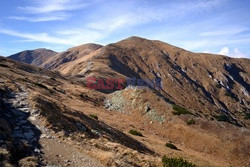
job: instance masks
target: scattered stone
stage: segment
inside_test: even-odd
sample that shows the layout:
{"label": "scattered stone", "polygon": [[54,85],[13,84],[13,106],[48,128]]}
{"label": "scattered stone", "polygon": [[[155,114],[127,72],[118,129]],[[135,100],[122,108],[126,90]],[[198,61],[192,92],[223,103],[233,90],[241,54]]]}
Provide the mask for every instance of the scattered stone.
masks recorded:
{"label": "scattered stone", "polygon": [[48,139],[52,139],[52,136],[51,135],[47,135],[46,138]]}
{"label": "scattered stone", "polygon": [[41,134],[40,138],[42,138],[42,139],[47,137],[47,135],[45,134]]}
{"label": "scattered stone", "polygon": [[30,115],[29,120],[34,121],[37,119],[33,116],[31,116]]}
{"label": "scattered stone", "polygon": [[64,160],[64,162],[68,163],[72,162],[69,160]]}
{"label": "scattered stone", "polygon": [[62,157],[62,155],[58,154],[60,155],[56,155],[56,157]]}
{"label": "scattered stone", "polygon": [[38,112],[40,111],[36,109],[32,109],[31,112],[32,115],[34,115],[38,114],[38,116],[40,112]]}
{"label": "scattered stone", "polygon": [[37,148],[35,148],[34,151],[35,152],[39,154],[40,154],[41,151]]}
{"label": "scattered stone", "polygon": [[28,108],[19,108],[19,110],[26,113],[30,113],[30,109]]}

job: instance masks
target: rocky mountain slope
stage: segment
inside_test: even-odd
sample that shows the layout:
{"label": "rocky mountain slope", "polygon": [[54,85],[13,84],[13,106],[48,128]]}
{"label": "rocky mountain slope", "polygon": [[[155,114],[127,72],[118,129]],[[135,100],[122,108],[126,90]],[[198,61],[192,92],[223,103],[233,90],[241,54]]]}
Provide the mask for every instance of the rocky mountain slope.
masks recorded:
{"label": "rocky mountain slope", "polygon": [[[211,119],[223,119],[238,126],[249,126],[244,117],[249,113],[250,98],[249,94],[250,88],[249,81],[250,65],[250,59],[236,59],[218,55],[193,53],[159,41],[152,41],[137,37],[132,37],[122,41],[102,47],[94,45],[93,49],[89,49],[89,45],[85,45],[70,49],[68,51],[61,53],[59,57],[66,59],[72,55],[78,58],[68,59],[65,64],[55,65],[50,60],[45,67],[58,71],[64,74],[76,76],[83,79],[92,76],[99,78],[132,78],[132,77],[149,79],[153,80],[157,78],[161,80],[163,89],[157,92],[168,100],[189,110],[194,114]],[[61,62],[57,60],[54,62]]]}
{"label": "rocky mountain slope", "polygon": [[52,57],[57,54],[57,53],[51,50],[45,49],[38,49],[34,50],[28,50],[20,52],[10,56],[8,57],[10,58],[17,61],[26,63],[37,66],[41,66],[46,60]]}
{"label": "rocky mountain slope", "polygon": [[[250,59],[235,59],[219,55],[193,53],[171,45],[158,41],[149,40],[137,37],[133,37],[105,46],[91,44],[79,46],[58,54],[41,64],[39,68],[23,64],[4,58],[0,59],[1,76],[0,85],[3,94],[17,93],[22,90],[29,92],[29,105],[31,109],[40,111],[33,124],[39,123],[51,132],[45,136],[54,136],[55,142],[73,146],[81,152],[76,156],[87,157],[97,159],[95,163],[99,163],[108,166],[161,166],[161,158],[164,154],[168,157],[181,157],[199,166],[246,166],[250,164],[249,158],[250,140],[250,101],[249,92],[250,70]],[[143,87],[132,87],[126,83],[122,84],[123,89],[87,89],[87,77],[95,77],[101,79],[125,79],[130,78],[160,80],[162,85],[162,89],[153,88],[147,89],[140,89]],[[49,152],[44,145],[40,150],[46,154],[41,157],[36,154],[28,154],[40,157],[39,162],[61,165],[63,160],[50,157],[61,157],[57,155],[48,156]],[[71,162],[77,166],[78,162],[73,159],[67,158]],[[45,141],[50,147],[52,141]],[[11,126],[8,132],[12,132]],[[42,69],[45,67],[51,70]],[[140,135],[135,136],[129,133]]]}
{"label": "rocky mountain slope", "polygon": [[155,153],[143,144],[117,128],[111,126],[102,121],[92,117],[91,114],[104,111],[102,102],[104,97],[96,92],[89,94],[87,89],[80,83],[71,78],[66,78],[57,73],[28,65],[18,63],[12,60],[0,57],[1,76],[0,81],[0,107],[1,111],[0,120],[1,125],[0,138],[0,158],[1,156],[0,166],[10,166],[19,164],[19,166],[53,165],[60,166],[80,166],[84,163],[84,166],[102,166],[102,164],[110,166],[115,166],[123,164],[126,166],[134,166],[129,164],[145,166],[145,164],[157,164],[159,160],[155,157]]}

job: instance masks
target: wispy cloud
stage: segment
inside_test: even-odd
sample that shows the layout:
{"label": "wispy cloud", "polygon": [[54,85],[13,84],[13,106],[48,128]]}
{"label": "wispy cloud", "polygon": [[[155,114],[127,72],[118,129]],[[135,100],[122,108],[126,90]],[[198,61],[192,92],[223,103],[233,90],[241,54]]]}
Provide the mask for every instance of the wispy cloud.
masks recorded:
{"label": "wispy cloud", "polygon": [[13,36],[18,37],[22,39],[21,42],[40,42],[52,44],[57,44],[70,46],[81,45],[79,44],[94,42],[101,39],[103,35],[103,34],[93,31],[85,29],[84,31],[84,29],[78,30],[80,29],[75,29],[63,31],[58,31],[53,34],[53,35],[46,33],[30,33],[20,32],[8,29],[0,29],[0,33]]}
{"label": "wispy cloud", "polygon": [[36,0],[36,5],[32,6],[19,6],[18,8],[26,13],[37,14],[49,13],[63,11],[68,11],[77,10],[82,8],[86,6],[88,4],[84,3],[83,2],[85,1],[75,0],[45,0],[47,1],[42,0],[38,0],[37,2]]}
{"label": "wispy cloud", "polygon": [[34,6],[19,6],[16,8],[22,11],[23,15],[24,16],[9,16],[4,18],[23,21],[34,22],[41,22],[52,21],[65,20],[69,18],[71,16],[70,11],[73,11],[81,9],[85,7],[89,4],[85,1],[77,0],[45,0],[47,1],[41,0],[37,0],[33,5]]}
{"label": "wispy cloud", "polygon": [[66,19],[70,16],[66,15],[60,15],[58,16],[50,16],[34,17],[28,17],[20,16],[22,17],[17,16],[13,16],[5,17],[9,19],[24,21],[33,22],[45,22],[49,21],[64,20]]}
{"label": "wispy cloud", "polygon": [[[200,12],[205,12],[215,7],[221,6],[226,0],[201,0],[197,1],[191,1],[188,3],[168,3],[153,5],[148,4],[140,5],[139,6],[134,4],[135,1],[130,1],[122,2],[116,7],[120,9],[116,11],[112,5],[107,7],[105,6],[98,15],[94,15],[92,20],[87,22],[79,26],[83,28],[81,29],[86,29],[94,33],[96,38],[93,38],[97,41],[104,39],[112,34],[116,32],[120,32],[137,26],[149,24],[156,24],[163,23],[171,19],[180,18],[184,17],[190,14],[196,14]],[[130,7],[126,7],[124,8],[125,5]],[[131,3],[130,5],[127,3]]]}
{"label": "wispy cloud", "polygon": [[65,39],[54,37],[49,36],[47,33],[23,33],[12,30],[2,29],[0,29],[0,33],[13,36],[23,38],[30,41],[34,41],[41,42],[50,43],[59,44],[70,45],[69,41],[66,40],[68,39]]}
{"label": "wispy cloud", "polygon": [[60,31],[56,31],[55,34],[62,37],[67,40],[70,45],[79,45],[84,43],[97,42],[102,39],[108,34],[104,32],[103,33],[96,31],[84,28],[77,28],[79,29],[71,28],[73,29],[69,29]]}
{"label": "wispy cloud", "polygon": [[[118,2],[114,0],[96,0],[91,1],[87,0],[40,0],[30,1],[30,5],[18,6],[18,11],[23,13],[19,16],[10,16],[6,18],[30,22],[45,22],[50,21],[49,25],[53,25],[47,28],[45,23],[40,29],[44,32],[28,33],[30,30],[23,31],[19,29],[0,29],[0,33],[17,37],[23,42],[41,42],[45,44],[55,44],[52,46],[72,46],[90,42],[101,42],[108,43],[116,38],[120,39],[121,36],[125,37],[131,34],[136,35],[141,35],[146,34],[144,37],[162,40],[189,50],[197,51],[206,50],[217,52],[221,47],[228,46],[228,51],[224,49],[224,53],[228,55],[245,56],[238,50],[242,48],[238,45],[246,45],[250,42],[250,38],[244,34],[240,36],[241,33],[249,30],[247,25],[243,26],[232,23],[224,24],[225,17],[207,17],[207,13],[215,11],[216,8],[220,10],[229,0],[210,0],[172,1],[164,2],[147,1],[147,3],[143,3],[139,0],[131,0]],[[56,23],[55,29],[52,22],[57,20],[66,21]],[[80,10],[87,6],[92,6],[84,10]],[[197,18],[197,15],[204,18]],[[26,23],[32,26],[33,23]],[[101,3],[96,3],[98,1]]]}
{"label": "wispy cloud", "polygon": [[[133,4],[135,1],[122,2],[118,6],[120,10],[113,10],[112,5],[101,6],[97,15],[94,15],[90,21],[82,23],[82,25],[75,25],[72,27],[66,25],[59,30],[48,33],[29,33],[6,29],[0,29],[0,33],[6,34],[22,38],[26,41],[33,41],[58,44],[71,45],[75,45],[87,42],[95,42],[106,38],[116,31],[121,31],[125,28],[133,27],[154,22],[163,22],[172,18],[185,16],[190,13],[205,11],[217,6],[219,6],[226,0],[201,0],[197,1],[192,1],[188,3],[179,3],[169,4],[169,3],[153,6],[149,4],[137,6]],[[20,16],[15,16],[7,17],[10,19],[22,20],[32,22],[53,21],[66,19],[69,15],[68,11],[77,10],[82,8],[89,4],[87,1],[77,0],[37,0],[33,6],[25,6],[17,7],[25,13],[31,14],[32,17]],[[123,8],[123,6],[128,6],[130,7]],[[75,29],[76,26],[81,28]],[[128,3],[132,3],[129,6]]]}
{"label": "wispy cloud", "polygon": [[[169,19],[174,18],[179,18],[192,13],[203,12],[212,8],[217,7],[223,4],[227,0],[200,0],[198,1],[191,1],[188,3],[168,4],[164,4],[161,6],[152,6],[146,5],[134,8],[126,9],[123,12],[122,5],[123,5],[121,2],[121,9],[119,13],[116,13],[108,11],[106,15],[104,12],[104,18],[99,18],[87,24],[88,28],[99,30],[112,31],[126,27],[135,26],[152,22],[163,22]],[[111,7],[107,9],[112,11]]]}

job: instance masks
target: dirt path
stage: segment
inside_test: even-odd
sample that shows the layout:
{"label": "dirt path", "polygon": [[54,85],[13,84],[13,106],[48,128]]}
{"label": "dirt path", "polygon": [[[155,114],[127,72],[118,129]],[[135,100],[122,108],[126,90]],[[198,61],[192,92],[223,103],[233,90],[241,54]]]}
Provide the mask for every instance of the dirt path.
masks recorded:
{"label": "dirt path", "polygon": [[74,147],[69,143],[65,142],[58,138],[56,136],[52,131],[44,127],[40,118],[39,111],[30,109],[28,98],[29,93],[24,87],[20,86],[19,88],[19,92],[11,93],[4,101],[8,109],[4,114],[6,118],[9,122],[13,128],[11,135],[15,142],[16,146],[20,146],[27,145],[29,149],[24,149],[28,152],[22,152],[21,155],[17,155],[15,156],[34,155],[38,156],[41,162],[41,166],[62,166],[85,167],[103,167],[97,160],[93,159]]}

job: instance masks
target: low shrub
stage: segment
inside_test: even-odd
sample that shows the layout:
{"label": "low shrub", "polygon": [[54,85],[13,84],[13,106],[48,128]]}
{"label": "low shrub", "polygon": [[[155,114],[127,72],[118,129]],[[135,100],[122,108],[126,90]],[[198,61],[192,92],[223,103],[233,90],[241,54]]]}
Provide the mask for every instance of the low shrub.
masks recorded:
{"label": "low shrub", "polygon": [[188,114],[193,114],[184,108],[177,105],[173,105],[173,111],[174,109],[173,114],[175,115]]}
{"label": "low shrub", "polygon": [[47,89],[48,89],[47,86],[43,85],[44,84],[34,82],[33,84],[42,88]]}
{"label": "low shrub", "polygon": [[142,137],[143,136],[142,133],[139,132],[135,130],[130,130],[129,133],[133,135],[140,136]]}
{"label": "low shrub", "polygon": [[173,144],[171,143],[166,143],[165,146],[172,149],[177,150],[179,149]]}
{"label": "low shrub", "polygon": [[245,119],[249,120],[250,118],[250,113],[246,113],[245,115]]}
{"label": "low shrub", "polygon": [[229,120],[228,116],[224,115],[217,115],[219,116],[214,116],[214,118],[218,121],[228,122]]}
{"label": "low shrub", "polygon": [[98,120],[98,116],[94,114],[93,114],[88,115],[92,118],[93,118],[97,120]]}
{"label": "low shrub", "polygon": [[215,86],[220,89],[221,88],[222,88],[221,84],[217,83]]}
{"label": "low shrub", "polygon": [[182,158],[169,158],[165,156],[162,157],[162,162],[164,167],[196,167],[196,165],[191,163],[192,162],[189,162],[185,160]]}
{"label": "low shrub", "polygon": [[189,125],[195,124],[195,120],[193,119],[191,119],[186,122],[188,126]]}
{"label": "low shrub", "polygon": [[234,97],[233,94],[234,93],[228,92],[227,93],[226,91],[225,96],[233,98]]}

